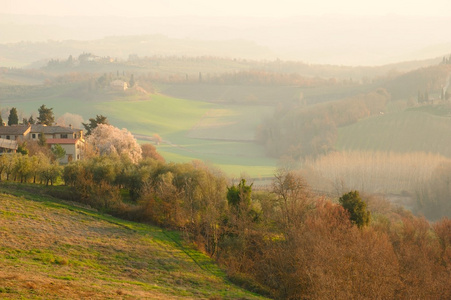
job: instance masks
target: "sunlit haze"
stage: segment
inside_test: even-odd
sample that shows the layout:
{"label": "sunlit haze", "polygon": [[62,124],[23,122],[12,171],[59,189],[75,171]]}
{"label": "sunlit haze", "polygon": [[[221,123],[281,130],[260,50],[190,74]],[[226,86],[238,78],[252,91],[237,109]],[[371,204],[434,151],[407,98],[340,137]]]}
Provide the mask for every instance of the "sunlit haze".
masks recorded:
{"label": "sunlit haze", "polygon": [[105,16],[109,15],[134,17],[141,16],[174,16],[181,15],[204,16],[225,16],[284,17],[302,15],[345,14],[354,15],[385,15],[389,14],[427,16],[444,16],[448,14],[451,7],[451,2],[446,0],[418,1],[399,0],[395,1],[384,0],[380,1],[368,1],[352,0],[338,1],[330,0],[308,1],[285,0],[277,1],[260,1],[252,0],[243,1],[237,0],[221,1],[199,0],[168,0],[164,1],[154,0],[141,0],[121,1],[117,0],[105,1],[98,1],[80,0],[75,3],[71,1],[47,0],[36,1],[32,0],[1,0],[3,13],[18,14],[38,14],[56,16],[70,15],[91,16]]}
{"label": "sunlit haze", "polygon": [[[270,1],[214,1],[204,0],[182,1],[178,0],[160,1],[133,0],[129,1],[94,1],[82,0],[75,2],[52,0],[37,1],[31,0],[0,1],[0,43],[13,43],[22,41],[39,42],[50,40],[92,40],[115,36],[162,35],[171,39],[187,39],[201,41],[244,41],[260,48],[246,51],[212,52],[204,48],[194,53],[175,48],[170,54],[189,55],[210,55],[262,59],[273,59],[296,60],[312,63],[347,65],[378,65],[403,61],[438,57],[449,51],[451,36],[449,32],[451,1],[445,0],[419,1],[360,1],[356,0],[336,1],[296,1],[292,0]],[[152,53],[136,52],[141,55],[164,55],[169,53],[158,52],[154,48]],[[116,57],[116,52],[108,54]]]}

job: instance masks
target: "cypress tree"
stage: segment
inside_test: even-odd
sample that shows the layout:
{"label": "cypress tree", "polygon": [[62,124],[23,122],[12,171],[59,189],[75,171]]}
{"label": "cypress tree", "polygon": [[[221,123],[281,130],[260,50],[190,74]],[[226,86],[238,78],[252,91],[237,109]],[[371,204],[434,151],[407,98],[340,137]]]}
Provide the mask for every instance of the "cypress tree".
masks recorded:
{"label": "cypress tree", "polygon": [[8,119],[8,124],[9,126],[13,125],[17,125],[18,124],[18,120],[17,109],[13,107],[10,111],[10,113]]}

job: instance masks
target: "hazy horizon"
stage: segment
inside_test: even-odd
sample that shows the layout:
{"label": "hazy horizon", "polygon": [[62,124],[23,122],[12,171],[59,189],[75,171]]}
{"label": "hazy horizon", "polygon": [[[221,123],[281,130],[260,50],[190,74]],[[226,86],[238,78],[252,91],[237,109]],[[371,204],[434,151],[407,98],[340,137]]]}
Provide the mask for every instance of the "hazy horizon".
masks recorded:
{"label": "hazy horizon", "polygon": [[[166,2],[134,0],[128,1],[126,6],[122,1],[78,1],[76,5],[59,1],[47,0],[37,2],[29,0],[9,1],[1,0],[0,43],[13,43],[21,41],[42,42],[49,40],[94,40],[109,36],[164,35],[170,38],[209,41],[241,40],[248,41],[268,50],[267,59],[297,60],[309,63],[344,65],[379,65],[411,60],[434,58],[451,52],[451,36],[447,33],[451,18],[446,15],[451,7],[451,1],[434,0],[419,4],[406,1],[381,1],[369,4],[353,0],[336,2],[324,0],[306,4],[297,1],[283,0],[276,3],[262,3],[255,1],[229,1],[225,4],[202,0],[188,1],[171,0]],[[238,52],[229,55],[238,58],[245,55]]]}
{"label": "hazy horizon", "polygon": [[75,6],[73,3],[54,0],[43,0],[39,1],[29,0],[1,0],[3,13],[10,14],[22,14],[60,16],[124,16],[133,17],[156,16],[224,16],[269,17],[287,17],[305,15],[325,15],[330,14],[363,15],[394,15],[417,16],[448,16],[448,10],[451,6],[450,2],[446,0],[431,0],[426,3],[415,3],[405,0],[392,1],[384,0],[373,2],[354,0],[335,1],[331,0],[306,1],[286,0],[280,0],[276,2],[265,2],[254,0],[231,0],[222,3],[206,0],[192,0],[188,1],[178,0],[168,0],[163,2],[155,0],[129,0],[126,5],[120,0],[99,1],[79,0]]}

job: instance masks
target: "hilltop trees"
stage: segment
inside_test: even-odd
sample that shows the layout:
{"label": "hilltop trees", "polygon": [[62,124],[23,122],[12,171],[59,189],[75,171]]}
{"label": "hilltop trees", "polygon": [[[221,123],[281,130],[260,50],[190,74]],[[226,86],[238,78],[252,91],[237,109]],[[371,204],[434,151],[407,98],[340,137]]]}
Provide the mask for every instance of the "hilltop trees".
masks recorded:
{"label": "hilltop trees", "polygon": [[54,119],[53,108],[47,108],[44,104],[38,109],[39,115],[37,118],[38,120],[38,124],[41,124],[49,126],[53,124],[55,120]]}

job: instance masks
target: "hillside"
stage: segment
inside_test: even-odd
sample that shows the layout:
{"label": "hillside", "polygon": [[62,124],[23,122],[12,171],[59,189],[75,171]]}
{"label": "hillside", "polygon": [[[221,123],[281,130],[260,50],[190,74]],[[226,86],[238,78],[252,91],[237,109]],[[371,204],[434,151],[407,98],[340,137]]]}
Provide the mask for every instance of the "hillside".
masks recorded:
{"label": "hillside", "polygon": [[[448,64],[433,65],[401,73],[394,64],[390,73],[386,67],[347,67],[312,65],[286,61],[252,61],[210,57],[161,57],[135,58],[128,61],[111,61],[94,56],[98,61],[85,62],[82,57],[55,62],[40,70],[0,68],[0,104],[3,120],[7,120],[10,108],[17,107],[20,120],[36,113],[37,108],[44,103],[53,109],[57,119],[68,114],[77,118],[79,124],[69,123],[81,128],[81,122],[99,114],[107,116],[113,126],[130,130],[141,143],[153,142],[153,137],[156,133],[163,139],[157,150],[169,161],[180,162],[200,160],[213,164],[233,178],[245,173],[255,179],[272,178],[281,153],[294,156],[331,149],[402,151],[421,151],[448,154],[449,143],[445,139],[438,145],[433,141],[418,145],[418,132],[429,137],[442,137],[449,125],[445,116],[425,116],[401,111],[408,107],[422,107],[425,103],[421,100],[427,94],[434,106],[447,103],[437,100],[448,95],[450,68]],[[371,97],[382,86],[390,95],[382,105],[371,105],[375,117],[368,121],[364,109],[349,123],[336,123],[338,135],[331,129],[324,143],[317,140],[325,138],[307,121],[282,143],[261,139],[261,127],[275,127],[269,120],[279,122],[278,114],[308,109],[307,117],[319,109],[330,114],[326,106],[333,111],[336,103],[361,98],[369,103],[373,101]],[[134,75],[139,87],[122,92],[110,90],[108,83],[114,79],[127,81]],[[397,136],[385,134],[401,119],[406,119],[410,125],[396,127]],[[358,110],[359,103],[355,103],[335,116],[352,115]],[[284,125],[280,132],[293,131],[293,122],[301,120],[296,117]],[[303,140],[295,145],[308,149],[288,148],[294,139]],[[306,141],[299,137],[302,132],[313,133]],[[274,151],[278,147],[288,151]]]}
{"label": "hillside", "polygon": [[451,157],[451,153],[450,149],[451,141],[449,134],[451,127],[449,113],[451,108],[449,104],[442,105],[427,105],[409,109],[401,112],[391,113],[370,117],[351,125],[340,128],[338,137],[337,148],[341,150],[369,150],[405,153],[422,151],[425,152],[438,153],[447,157]]}
{"label": "hillside", "polygon": [[132,299],[140,298],[149,299],[257,299],[260,298],[240,289],[228,282],[224,273],[206,256],[194,250],[183,243],[178,234],[155,227],[121,220],[100,214],[92,210],[57,201],[51,198],[16,190],[10,186],[2,185],[0,199],[0,298],[17,299]]}

